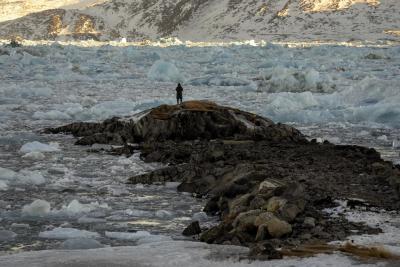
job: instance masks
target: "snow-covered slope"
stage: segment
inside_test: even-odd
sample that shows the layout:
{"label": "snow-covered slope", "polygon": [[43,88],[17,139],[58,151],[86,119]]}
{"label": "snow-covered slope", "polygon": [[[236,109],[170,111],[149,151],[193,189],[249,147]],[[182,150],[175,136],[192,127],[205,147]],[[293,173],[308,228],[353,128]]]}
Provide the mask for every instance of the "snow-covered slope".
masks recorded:
{"label": "snow-covered slope", "polygon": [[[0,37],[20,36],[29,39],[97,38],[103,40],[112,40],[123,37],[136,40],[155,39],[160,37],[175,36],[180,39],[200,41],[209,40],[261,39],[270,40],[338,40],[342,41],[353,40],[399,40],[400,16],[400,1],[396,0],[135,0],[83,1],[75,0],[53,1],[0,1],[0,6],[6,6],[1,11],[1,19],[28,15],[0,23]],[[16,13],[8,7],[12,4],[25,7],[25,2],[28,7]],[[58,9],[29,14],[34,11],[44,10],[50,7]],[[57,2],[52,7],[51,2]]]}

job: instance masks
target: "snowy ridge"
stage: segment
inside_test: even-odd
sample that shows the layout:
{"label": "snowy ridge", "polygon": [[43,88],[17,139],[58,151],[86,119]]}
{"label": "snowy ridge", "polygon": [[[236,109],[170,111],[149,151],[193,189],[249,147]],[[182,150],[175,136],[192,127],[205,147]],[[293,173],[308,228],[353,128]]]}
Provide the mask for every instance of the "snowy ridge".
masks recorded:
{"label": "snowy ridge", "polygon": [[[336,40],[340,41],[357,40],[399,40],[400,17],[398,13],[400,2],[396,0],[269,0],[246,1],[228,0],[135,0],[85,1],[71,0],[59,1],[53,5],[43,0],[34,5],[31,1],[22,1],[18,4],[11,1],[0,1],[0,6],[4,6],[0,14],[0,38],[8,38],[18,36],[28,39],[52,39],[60,40],[81,39],[114,40],[125,37],[129,40],[152,40],[162,37],[176,36],[180,39],[198,41],[250,39],[262,40]],[[23,11],[12,12],[16,8]],[[14,17],[14,20],[3,21]],[[30,12],[42,11],[38,13]]]}

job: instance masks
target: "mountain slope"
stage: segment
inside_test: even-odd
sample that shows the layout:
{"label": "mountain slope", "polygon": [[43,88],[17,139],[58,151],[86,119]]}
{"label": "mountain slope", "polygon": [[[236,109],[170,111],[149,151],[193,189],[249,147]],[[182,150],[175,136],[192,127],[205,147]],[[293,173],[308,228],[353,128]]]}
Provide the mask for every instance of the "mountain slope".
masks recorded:
{"label": "mountain slope", "polygon": [[53,10],[47,10],[27,15],[13,20],[0,23],[0,37],[6,38],[17,35],[27,39],[83,39],[91,38],[105,40],[111,40],[124,37],[132,40],[155,39],[162,37],[175,36],[181,39],[198,41],[213,40],[257,39],[276,40],[306,40],[310,39],[337,40],[347,41],[351,39],[375,41],[379,39],[399,40],[398,32],[400,23],[400,2],[396,0],[214,0],[123,0],[76,2],[79,0],[65,0],[67,5]]}

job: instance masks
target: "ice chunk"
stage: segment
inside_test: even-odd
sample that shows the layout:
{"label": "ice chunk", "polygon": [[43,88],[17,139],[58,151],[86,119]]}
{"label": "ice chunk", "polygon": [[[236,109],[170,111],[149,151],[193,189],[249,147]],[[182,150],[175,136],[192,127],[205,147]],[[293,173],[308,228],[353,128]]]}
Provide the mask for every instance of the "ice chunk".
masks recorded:
{"label": "ice chunk", "polygon": [[309,69],[303,70],[295,68],[289,68],[282,66],[272,66],[265,70],[265,74],[259,78],[259,87],[269,92],[302,92],[306,91],[317,92],[332,92],[334,88],[330,81],[330,77],[327,76],[323,79],[318,71],[314,69]]}
{"label": "ice chunk", "polygon": [[81,230],[73,228],[55,228],[55,229],[48,231],[38,233],[40,238],[53,239],[59,239],[63,240],[63,239],[84,238],[98,238],[101,236],[97,233],[84,230]]}
{"label": "ice chunk", "polygon": [[168,219],[173,217],[173,213],[169,211],[165,210],[159,210],[155,212],[155,216],[162,219]]}
{"label": "ice chunk", "polygon": [[377,136],[377,140],[384,141],[388,141],[388,139],[386,135],[382,135],[378,137]]}
{"label": "ice chunk", "polygon": [[10,241],[14,240],[17,235],[17,234],[11,231],[7,230],[0,230],[0,241]]}
{"label": "ice chunk", "polygon": [[108,221],[105,219],[99,218],[95,218],[89,217],[85,215],[81,217],[80,217],[77,222],[80,223],[85,224],[85,223],[89,224],[94,223],[104,223]]}
{"label": "ice chunk", "polygon": [[364,130],[363,130],[359,132],[355,135],[360,136],[368,136],[369,134],[369,132]]}
{"label": "ice chunk", "polygon": [[45,155],[42,153],[38,151],[32,151],[34,152],[30,152],[22,156],[22,158],[26,159],[35,160],[41,160],[45,159]]}
{"label": "ice chunk", "polygon": [[63,206],[61,210],[59,211],[62,213],[67,213],[67,215],[75,215],[84,213],[88,213],[94,210],[99,209],[108,209],[109,207],[107,203],[101,204],[97,202],[93,202],[88,204],[83,204],[79,202],[79,201],[75,199],[70,202],[67,206]]}
{"label": "ice chunk", "polygon": [[246,86],[251,84],[251,81],[244,79],[242,79],[235,77],[216,75],[218,76],[212,75],[208,75],[202,77],[194,78],[188,81],[189,84],[196,86],[204,85],[211,86]]}
{"label": "ice chunk", "polygon": [[185,80],[182,74],[172,62],[163,60],[157,60],[152,66],[149,71],[147,77],[148,75],[148,79],[156,81],[169,82],[182,82]]}
{"label": "ice chunk", "polygon": [[201,222],[206,221],[209,219],[206,213],[204,212],[198,212],[194,214],[193,213],[192,219],[193,221],[197,221]]}
{"label": "ice chunk", "polygon": [[49,202],[45,201],[46,200],[37,199],[30,204],[23,207],[22,212],[23,215],[34,216],[45,216],[50,213],[51,206]]}
{"label": "ice chunk", "polygon": [[39,171],[35,171],[21,170],[19,173],[19,174],[17,182],[19,184],[27,184],[40,185],[44,183],[45,183],[46,180],[45,179]]}
{"label": "ice chunk", "polygon": [[172,240],[170,237],[162,235],[153,235],[146,231],[139,231],[134,233],[124,232],[105,232],[105,235],[110,238],[114,239],[125,240],[136,241],[137,245],[143,244],[157,242],[167,241],[171,241]]}
{"label": "ice chunk", "polygon": [[29,224],[13,223],[11,225],[11,229],[14,230],[25,230],[30,229],[30,225]]}
{"label": "ice chunk", "polygon": [[162,235],[152,235],[147,237],[141,238],[135,242],[138,244],[136,245],[149,244],[147,243],[161,242],[172,241],[172,238],[168,236]]}
{"label": "ice chunk", "polygon": [[148,217],[152,216],[152,213],[149,211],[135,209],[131,210],[133,209],[128,209],[124,211],[125,214],[133,217]]}
{"label": "ice chunk", "polygon": [[70,250],[85,249],[92,249],[105,247],[101,243],[94,239],[88,238],[72,238],[74,239],[69,239],[65,241],[61,244],[61,248],[64,249]]}
{"label": "ice chunk", "polygon": [[0,181],[0,191],[6,191],[8,188],[8,186],[6,182],[1,180]]}
{"label": "ice chunk", "polygon": [[8,180],[8,181],[16,179],[16,178],[18,175],[17,173],[9,169],[4,168],[0,167],[0,180]]}
{"label": "ice chunk", "polygon": [[33,114],[32,118],[39,120],[70,120],[71,118],[69,115],[63,112],[56,110],[52,110],[47,112],[37,111]]}
{"label": "ice chunk", "polygon": [[392,144],[392,148],[397,149],[395,148],[400,148],[400,142],[397,138],[393,140]]}
{"label": "ice chunk", "polygon": [[33,141],[35,142],[30,142],[25,144],[20,148],[20,152],[24,153],[37,152],[52,152],[59,151],[59,149],[58,144],[54,143],[48,144],[41,143],[37,141]]}
{"label": "ice chunk", "polygon": [[39,185],[44,183],[45,179],[39,171],[36,171],[22,170],[17,173],[11,170],[3,168],[0,168],[0,181],[3,180],[6,184],[31,185]]}
{"label": "ice chunk", "polygon": [[113,239],[123,240],[127,240],[136,241],[140,239],[148,237],[152,235],[148,232],[146,231],[138,231],[133,233],[129,232],[110,232],[106,231],[105,233],[105,237],[106,236]]}

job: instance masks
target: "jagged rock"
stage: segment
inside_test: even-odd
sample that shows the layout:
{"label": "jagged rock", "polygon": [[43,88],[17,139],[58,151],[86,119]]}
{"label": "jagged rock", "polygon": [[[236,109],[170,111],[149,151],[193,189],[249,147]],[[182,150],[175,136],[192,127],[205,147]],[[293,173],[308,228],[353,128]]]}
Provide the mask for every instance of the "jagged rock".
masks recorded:
{"label": "jagged rock", "polygon": [[[304,136],[297,130],[292,127],[281,124],[275,124],[270,120],[264,118],[254,114],[227,107],[219,106],[214,103],[206,101],[189,101],[177,106],[163,105],[141,113],[133,117],[121,119],[115,118],[97,124],[93,123],[74,123],[63,127],[46,129],[47,133],[72,133],[73,135],[84,137],[76,143],[83,145],[90,145],[96,143],[102,143],[123,144],[127,142],[135,143],[144,141],[179,140],[209,139],[225,138],[239,140],[247,140],[251,139],[260,140],[270,140],[276,142],[306,142]],[[222,158],[224,152],[215,150],[211,155],[214,159]]]}
{"label": "jagged rock", "polygon": [[182,233],[185,236],[191,236],[196,235],[201,233],[201,229],[198,221],[194,221],[187,226]]}

